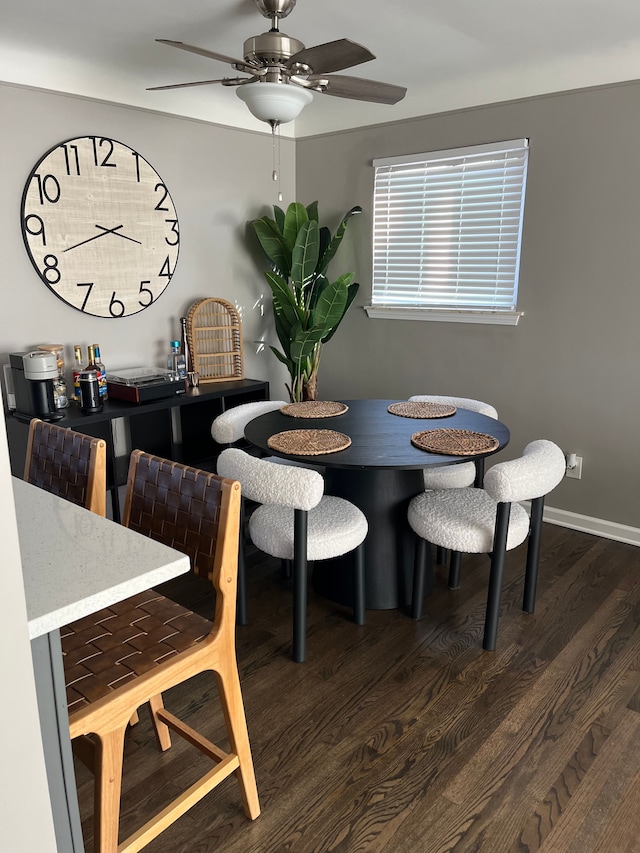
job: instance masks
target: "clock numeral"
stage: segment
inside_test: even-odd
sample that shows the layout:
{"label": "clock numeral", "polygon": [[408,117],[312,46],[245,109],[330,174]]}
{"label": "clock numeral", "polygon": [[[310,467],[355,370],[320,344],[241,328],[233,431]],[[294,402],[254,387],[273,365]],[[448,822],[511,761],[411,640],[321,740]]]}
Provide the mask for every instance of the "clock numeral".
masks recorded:
{"label": "clock numeral", "polygon": [[41,205],[47,202],[54,204],[58,202],[61,195],[61,191],[59,183],[54,175],[48,174],[43,177],[38,174],[34,174],[37,184],[40,203]]}
{"label": "clock numeral", "polygon": [[170,246],[174,246],[179,244],[179,238],[178,219],[165,219],[165,222],[171,224],[171,232],[175,235],[175,239],[171,240],[167,237],[165,237],[165,242]]}
{"label": "clock numeral", "polygon": [[144,286],[152,283],[144,280],[140,282],[139,294],[144,294],[142,293],[148,294],[148,301],[143,302],[142,300],[138,300],[140,305],[145,308],[152,304],[153,300],[153,293],[149,288]]}
{"label": "clock numeral", "polygon": [[139,183],[141,179],[140,174],[140,157],[138,153],[132,150],[131,153],[135,160],[136,180]]}
{"label": "clock numeral", "polygon": [[[107,138],[102,138],[98,141],[96,137],[91,137],[93,148],[94,162],[96,166],[116,167],[116,163],[108,162],[113,153],[114,149],[113,141]],[[100,162],[98,155],[102,155],[102,151],[97,150],[104,145],[108,149],[102,160]]]}
{"label": "clock numeral", "polygon": [[171,257],[167,256],[163,264],[161,269],[157,275],[160,276],[166,277],[169,282],[173,274],[170,267],[170,258]]}
{"label": "clock numeral", "polygon": [[84,287],[88,288],[84,299],[81,306],[80,310],[84,311],[92,290],[94,283],[92,282],[85,283],[77,283],[77,287]]}
{"label": "clock numeral", "polygon": [[116,299],[116,291],[113,291],[111,299],[109,305],[109,311],[112,317],[122,317],[125,312],[125,307],[124,303],[120,300]]}
{"label": "clock numeral", "polygon": [[[43,246],[46,246],[45,228],[43,220],[37,214],[29,214],[24,221],[24,230],[29,234],[33,236],[41,236]],[[35,231],[31,224],[31,220],[35,220],[38,224]]]}
{"label": "clock numeral", "polygon": [[42,270],[42,274],[47,283],[52,284],[57,284],[61,278],[61,274],[58,268],[58,258],[52,254],[48,254],[43,257],[44,269]]}
{"label": "clock numeral", "polygon": [[169,195],[168,191],[163,183],[157,183],[154,188],[155,191],[162,191],[163,193],[162,197],[154,208],[156,211],[169,212],[169,208],[164,206],[163,206],[165,201]]}
{"label": "clock numeral", "polygon": [[[71,145],[63,144],[62,147],[64,153],[67,176],[72,176],[72,167],[74,175],[81,176],[78,149],[77,145]],[[70,157],[70,153],[72,154],[72,158]]]}

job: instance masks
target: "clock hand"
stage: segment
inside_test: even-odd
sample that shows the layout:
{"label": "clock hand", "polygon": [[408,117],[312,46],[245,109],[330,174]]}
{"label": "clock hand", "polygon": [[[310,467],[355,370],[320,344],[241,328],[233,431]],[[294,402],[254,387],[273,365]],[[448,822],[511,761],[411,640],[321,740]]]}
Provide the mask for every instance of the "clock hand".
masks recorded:
{"label": "clock hand", "polygon": [[[103,233],[98,234],[71,246],[62,251],[65,252],[104,236],[108,233],[114,233],[125,226],[120,225],[110,229],[102,229]],[[96,225],[95,228],[102,228],[102,226]]]}
{"label": "clock hand", "polygon": [[117,233],[125,225],[121,225],[108,229],[103,226],[96,224],[96,228],[100,229],[103,232],[71,246],[62,251],[65,252],[104,236],[107,234],[113,234],[136,243],[141,244],[141,242],[125,235]]}
{"label": "clock hand", "polygon": [[[123,234],[116,233],[119,229],[123,227],[123,225],[118,226],[112,229],[107,229],[100,225],[96,225],[96,227],[101,229],[106,233],[112,233],[116,236],[122,237],[124,239],[129,240],[136,243],[141,244],[141,241],[136,240]],[[102,236],[101,234],[97,236]]]}

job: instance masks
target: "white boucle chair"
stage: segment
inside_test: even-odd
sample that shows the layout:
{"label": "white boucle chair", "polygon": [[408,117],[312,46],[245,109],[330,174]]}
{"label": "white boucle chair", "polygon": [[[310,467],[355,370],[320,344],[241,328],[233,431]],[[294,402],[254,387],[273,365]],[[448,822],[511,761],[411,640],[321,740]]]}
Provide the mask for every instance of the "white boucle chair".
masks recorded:
{"label": "white boucle chair", "polygon": [[211,427],[212,438],[220,445],[231,445],[243,438],[246,425],[252,420],[261,415],[278,409],[287,404],[285,400],[274,400],[253,402],[242,404],[227,410],[215,418]]}
{"label": "white boucle chair", "polygon": [[368,531],[367,519],[356,506],[341,498],[324,495],[324,481],[321,474],[311,469],[277,465],[272,462],[254,457],[239,449],[230,448],[223,451],[218,458],[218,474],[240,481],[244,497],[261,504],[252,514],[249,523],[249,535],[256,547],[273,557],[293,561],[294,604],[293,609],[293,660],[303,662],[306,656],[307,561],[327,560],[354,551],[354,621],[361,626],[365,620],[364,560],[363,544]]}
{"label": "white boucle chair", "polygon": [[[477,468],[475,462],[460,462],[462,463],[446,466],[435,466],[423,469],[425,489],[463,488],[473,485],[476,480]],[[416,395],[409,397],[409,401],[440,403],[452,405],[456,407],[471,410],[498,420],[497,410],[491,405],[475,399],[449,396],[431,395]],[[483,472],[478,471],[480,480]]]}
{"label": "white boucle chair", "polygon": [[[211,434],[214,441],[221,445],[232,445],[244,438],[244,429],[249,422],[259,416],[279,409],[287,403],[283,400],[267,400],[246,403],[230,408],[215,418],[211,426]],[[248,610],[246,590],[246,574],[244,540],[245,501],[243,497],[241,507],[240,536],[238,560],[237,603],[237,624],[242,625],[248,624]]]}
{"label": "white boucle chair", "polygon": [[[424,486],[425,490],[452,488],[462,488],[474,485],[482,486],[484,472],[484,459],[480,459],[475,462],[461,462],[453,465],[428,467],[423,470]],[[436,395],[415,395],[409,398],[410,401],[427,402],[447,404],[476,412],[498,420],[497,410],[488,403],[470,398]],[[445,549],[437,548],[437,563],[444,566],[446,560]],[[454,576],[450,580],[450,586],[456,586]],[[459,562],[459,558],[454,558],[454,565]]]}
{"label": "white boucle chair", "polygon": [[[411,500],[408,512],[408,523],[417,535],[411,614],[414,619],[421,618],[425,584],[425,569],[429,571],[427,591],[433,586],[433,574],[427,542],[450,550],[459,557],[460,553],[491,553],[491,565],[485,621],[483,647],[488,650],[496,649],[500,600],[506,551],[518,547],[529,535],[523,602],[523,610],[530,613],[534,611],[544,498],[564,477],[566,466],[563,450],[549,440],[538,440],[526,445],[522,457],[493,466],[486,474],[483,488],[468,488],[425,491]],[[531,501],[531,519],[521,505],[518,501]]]}

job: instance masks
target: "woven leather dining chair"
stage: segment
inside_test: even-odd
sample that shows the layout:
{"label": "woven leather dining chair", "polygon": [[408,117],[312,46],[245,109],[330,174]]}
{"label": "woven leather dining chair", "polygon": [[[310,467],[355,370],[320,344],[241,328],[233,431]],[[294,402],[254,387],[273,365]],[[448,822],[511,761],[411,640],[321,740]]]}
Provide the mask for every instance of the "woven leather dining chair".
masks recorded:
{"label": "woven leather dining chair", "polygon": [[[215,616],[212,623],[151,589],[61,629],[71,736],[76,754],[95,771],[94,817],[96,853],[122,853],[141,849],[233,772],[238,780],[245,813],[254,820],[260,811],[235,653],[235,607],[240,485],[235,481],[135,450],[131,456],[123,520],[127,527],[189,555],[193,572],[211,581],[216,591]],[[170,728],[210,758],[215,766],[136,832],[118,845],[120,799],[125,731],[136,710],[148,701],[159,747],[163,750],[170,748]],[[212,671],[216,677],[230,750],[226,752],[164,708],[162,693],[197,674]]]}
{"label": "woven leather dining chair", "polygon": [[[410,501],[407,521],[417,536],[411,614],[414,619],[421,619],[424,594],[434,586],[429,543],[460,553],[492,554],[485,620],[483,647],[489,651],[496,648],[500,602],[506,551],[513,549],[529,538],[524,585],[523,610],[532,614],[535,604],[542,520],[545,496],[560,483],[565,473],[566,463],[563,451],[550,440],[536,440],[525,447],[522,457],[494,465],[486,475],[483,488],[465,488],[425,491]],[[531,518],[521,505],[519,501],[531,501]]]}
{"label": "woven leather dining chair", "polygon": [[277,465],[272,462],[254,457],[238,449],[230,448],[222,452],[218,460],[218,470],[221,475],[239,480],[245,497],[260,504],[249,519],[249,535],[257,548],[276,558],[293,561],[294,600],[293,611],[293,661],[305,662],[306,653],[307,561],[322,561],[354,551],[354,622],[361,626],[365,620],[365,606],[364,543],[368,530],[367,518],[355,505],[341,498],[324,495],[324,479],[318,472],[310,469]]}
{"label": "woven leather dining chair", "polygon": [[106,513],[106,445],[105,441],[38,419],[32,419],[29,428],[24,475],[23,479],[28,482],[104,517]]}

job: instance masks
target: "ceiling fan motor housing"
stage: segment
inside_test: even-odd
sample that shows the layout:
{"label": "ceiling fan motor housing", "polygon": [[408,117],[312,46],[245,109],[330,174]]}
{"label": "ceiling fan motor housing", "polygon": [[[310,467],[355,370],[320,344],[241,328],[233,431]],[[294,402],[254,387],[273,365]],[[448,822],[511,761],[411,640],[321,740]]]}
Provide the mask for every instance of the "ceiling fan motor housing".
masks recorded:
{"label": "ceiling fan motor housing", "polygon": [[285,63],[293,55],[304,49],[305,45],[300,41],[278,31],[271,31],[245,40],[243,49],[245,62],[256,63],[261,66]]}

